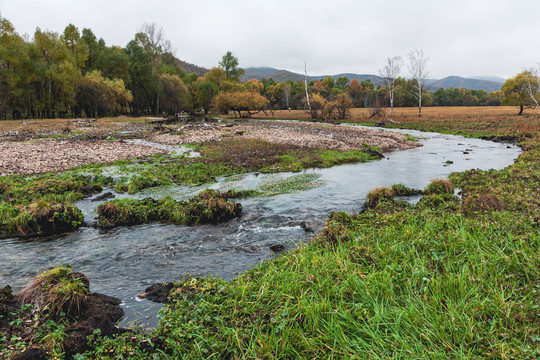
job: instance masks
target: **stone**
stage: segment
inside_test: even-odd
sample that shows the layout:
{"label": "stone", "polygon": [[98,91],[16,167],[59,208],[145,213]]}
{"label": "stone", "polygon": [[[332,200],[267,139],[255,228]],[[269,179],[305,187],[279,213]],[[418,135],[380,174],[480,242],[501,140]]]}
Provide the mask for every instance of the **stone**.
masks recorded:
{"label": "stone", "polygon": [[285,248],[284,247],[282,244],[277,244],[277,243],[269,246],[269,249],[275,253],[284,251]]}
{"label": "stone", "polygon": [[168,296],[173,287],[172,281],[167,283],[160,283],[149,286],[151,287],[146,288],[144,292],[138,295],[140,297],[154,302],[163,303],[168,303]]}

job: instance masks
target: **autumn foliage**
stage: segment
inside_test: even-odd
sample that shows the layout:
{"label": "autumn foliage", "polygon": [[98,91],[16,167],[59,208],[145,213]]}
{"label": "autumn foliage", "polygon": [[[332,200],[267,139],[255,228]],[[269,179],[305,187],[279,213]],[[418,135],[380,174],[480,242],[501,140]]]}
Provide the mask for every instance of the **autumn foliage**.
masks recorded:
{"label": "autumn foliage", "polygon": [[230,92],[222,92],[217,95],[214,100],[214,108],[222,114],[226,114],[230,111],[232,111],[240,117],[244,118],[248,118],[257,113],[266,109],[268,105],[268,100],[263,96],[253,91],[245,90],[246,91]]}

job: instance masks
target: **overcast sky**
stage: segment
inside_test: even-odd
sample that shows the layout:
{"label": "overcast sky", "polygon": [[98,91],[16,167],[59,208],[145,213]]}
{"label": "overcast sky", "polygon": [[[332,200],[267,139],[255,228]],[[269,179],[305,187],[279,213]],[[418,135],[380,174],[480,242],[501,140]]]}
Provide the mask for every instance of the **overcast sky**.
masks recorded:
{"label": "overcast sky", "polygon": [[144,22],[160,25],[175,48],[178,58],[208,68],[216,66],[225,52],[231,50],[239,59],[241,67],[268,66],[302,73],[306,60],[309,75],[320,75],[344,73],[378,73],[386,58],[398,55],[404,57],[413,49],[422,49],[429,58],[428,69],[432,78],[441,78],[449,75],[472,76],[484,75],[509,77],[540,62],[540,0],[266,0],[152,0],[0,0],[0,14],[14,24],[18,33],[32,36],[36,28],[60,32],[71,22],[80,29],[89,28],[109,45],[126,45]]}

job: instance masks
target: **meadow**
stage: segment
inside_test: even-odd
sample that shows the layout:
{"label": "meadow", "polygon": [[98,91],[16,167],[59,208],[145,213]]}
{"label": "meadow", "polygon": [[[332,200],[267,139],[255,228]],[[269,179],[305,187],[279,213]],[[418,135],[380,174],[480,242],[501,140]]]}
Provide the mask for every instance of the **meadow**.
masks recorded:
{"label": "meadow", "polygon": [[[449,181],[434,183],[416,206],[392,198],[404,188],[400,186],[378,192],[384,193],[357,215],[338,212],[330,214],[323,230],[310,241],[227,282],[217,278],[189,278],[176,281],[157,328],[150,333],[131,331],[115,337],[103,337],[96,333],[89,338],[90,351],[75,355],[76,359],[422,359],[540,359],[540,132],[540,112],[535,110],[518,117],[513,107],[488,108],[425,108],[422,119],[415,116],[416,109],[396,109],[395,120],[403,123],[403,127],[489,138],[502,137],[518,141],[524,151],[513,165],[499,171],[471,170],[451,175]],[[370,123],[368,110],[355,108],[351,122]],[[48,342],[51,354],[64,358],[61,341]],[[275,112],[274,118],[303,118],[305,112]],[[17,340],[3,339],[0,344],[13,347]],[[461,198],[454,195],[454,186],[461,190]]]}

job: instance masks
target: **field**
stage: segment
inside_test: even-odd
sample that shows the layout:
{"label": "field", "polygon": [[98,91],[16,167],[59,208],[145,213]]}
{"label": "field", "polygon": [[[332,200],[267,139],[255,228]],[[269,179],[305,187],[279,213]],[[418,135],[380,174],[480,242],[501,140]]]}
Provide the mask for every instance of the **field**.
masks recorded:
{"label": "field", "polygon": [[[539,359],[540,352],[540,112],[529,110],[521,117],[513,107],[476,108],[425,108],[422,119],[415,116],[416,109],[396,109],[396,120],[411,128],[489,138],[506,136],[518,140],[524,151],[512,166],[499,171],[472,170],[451,175],[450,181],[432,184],[419,204],[412,205],[392,199],[402,187],[375,191],[370,207],[358,214],[331,213],[323,230],[308,243],[275,259],[264,263],[228,282],[215,278],[188,278],[175,283],[157,329],[150,333],[128,332],[113,338],[91,335],[89,350],[78,359],[401,359]],[[368,110],[355,108],[351,122],[370,123]],[[60,340],[47,342],[51,353],[64,357],[60,333],[56,334]],[[275,119],[308,117],[303,111],[274,113]],[[4,338],[0,345],[12,349],[22,341]],[[461,199],[453,195],[454,186],[462,190]]]}
{"label": "field", "polygon": [[[442,130],[453,133],[467,135],[477,134],[481,133],[485,136],[494,135],[516,135],[531,134],[540,131],[540,109],[531,109],[525,110],[523,116],[517,116],[518,108],[509,106],[500,106],[496,107],[422,107],[422,117],[418,118],[418,108],[395,108],[393,120],[404,124],[404,127],[425,130]],[[379,119],[370,117],[370,108],[356,108],[351,110],[352,117],[346,121],[371,124]],[[307,120],[311,117],[306,111],[298,110],[289,111],[285,110],[278,110],[270,118],[281,119],[298,119]],[[259,114],[254,118],[269,118],[263,114]],[[385,108],[387,116],[390,111]]]}

